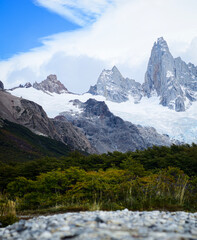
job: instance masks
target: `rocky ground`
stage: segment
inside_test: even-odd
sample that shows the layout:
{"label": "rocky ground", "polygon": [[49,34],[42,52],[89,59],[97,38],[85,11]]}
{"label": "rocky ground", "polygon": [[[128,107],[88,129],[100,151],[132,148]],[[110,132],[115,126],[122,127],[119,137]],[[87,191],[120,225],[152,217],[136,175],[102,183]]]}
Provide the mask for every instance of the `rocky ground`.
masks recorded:
{"label": "rocky ground", "polygon": [[117,239],[126,240],[138,239],[157,240],[192,240],[197,239],[197,213],[175,212],[161,212],[157,211],[147,212],[133,212],[126,209],[122,211],[107,212],[103,211],[72,213],[61,214],[50,216],[42,216],[27,220],[22,220],[12,225],[2,229],[0,229],[0,239],[34,240],[41,239],[61,239],[90,240],[119,240]]}

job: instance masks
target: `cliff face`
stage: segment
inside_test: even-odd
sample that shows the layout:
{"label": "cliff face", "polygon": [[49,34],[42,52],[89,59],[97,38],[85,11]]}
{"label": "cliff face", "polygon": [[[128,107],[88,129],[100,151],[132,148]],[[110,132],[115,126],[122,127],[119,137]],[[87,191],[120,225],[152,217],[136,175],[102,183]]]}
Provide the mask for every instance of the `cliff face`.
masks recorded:
{"label": "cliff face", "polygon": [[60,135],[64,143],[72,146],[74,150],[80,150],[91,154],[95,153],[99,153],[98,152],[94,146],[93,148],[89,141],[79,128],[70,123],[65,117],[61,116],[58,116],[53,119],[52,120],[53,123],[57,131]]}
{"label": "cliff face", "polygon": [[152,49],[147,69],[145,76],[145,83],[143,84],[143,88],[146,96],[150,97],[155,94],[160,97],[160,102],[163,106],[167,106],[172,109],[178,112],[181,111],[185,111],[187,102],[196,101],[197,97],[197,68],[192,63],[187,64],[179,58],[173,58],[169,50],[168,46],[166,42],[163,38],[159,38],[155,43]]}
{"label": "cliff face", "polygon": [[55,129],[53,125],[41,106],[31,101],[13,96],[10,94],[6,92],[0,92],[0,116],[4,119],[20,124],[28,128],[32,131],[37,134],[44,135],[57,140],[61,140]]}
{"label": "cliff face", "polygon": [[39,135],[43,135],[62,142],[70,146],[74,150],[87,151],[90,153],[96,152],[91,146],[89,142],[85,136],[80,132],[80,130],[75,127],[71,124],[66,121],[62,122],[57,119],[55,120],[48,118],[45,112],[41,106],[31,101],[13,96],[9,93],[0,91],[0,116],[2,119],[6,119],[13,122],[20,124],[26,127],[35,133]]}

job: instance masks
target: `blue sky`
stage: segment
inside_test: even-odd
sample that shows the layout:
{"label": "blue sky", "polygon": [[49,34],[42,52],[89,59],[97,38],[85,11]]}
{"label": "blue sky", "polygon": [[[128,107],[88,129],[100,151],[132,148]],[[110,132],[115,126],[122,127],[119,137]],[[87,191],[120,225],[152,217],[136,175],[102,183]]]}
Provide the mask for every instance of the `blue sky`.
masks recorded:
{"label": "blue sky", "polygon": [[40,39],[47,36],[61,32],[70,31],[82,28],[78,25],[61,16],[48,10],[48,9],[38,5],[32,0],[0,0],[0,29],[1,33],[0,38],[0,60],[6,59],[11,57],[11,56],[20,52],[27,52],[29,49],[43,45],[40,40]]}

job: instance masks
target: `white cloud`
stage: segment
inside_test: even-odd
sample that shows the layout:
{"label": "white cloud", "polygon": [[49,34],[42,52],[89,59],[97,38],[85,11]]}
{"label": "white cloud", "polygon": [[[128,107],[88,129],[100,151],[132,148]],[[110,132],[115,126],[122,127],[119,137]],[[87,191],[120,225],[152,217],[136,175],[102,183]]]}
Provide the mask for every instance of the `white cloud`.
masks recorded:
{"label": "white cloud", "polygon": [[[26,53],[15,56],[7,61],[0,62],[0,79],[4,81],[5,85],[9,87],[19,82],[23,83],[29,81],[40,81],[46,78],[46,74],[55,73],[61,81],[65,83],[69,90],[76,92],[82,92],[86,91],[90,85],[95,83],[100,71],[104,68],[110,68],[114,65],[117,65],[124,76],[131,77],[143,83],[143,78],[152,46],[158,37],[163,36],[167,41],[174,57],[180,56],[187,61],[190,61],[197,65],[197,36],[196,27],[197,17],[196,13],[197,5],[197,0],[114,0],[113,4],[109,5],[110,1],[104,0],[36,0],[45,3],[49,9],[50,3],[57,4],[65,9],[69,10],[72,16],[76,17],[73,21],[81,20],[86,22],[88,16],[98,15],[102,13],[101,17],[89,27],[85,27],[75,32],[57,34],[43,39],[43,47],[38,48]],[[74,11],[77,7],[82,13],[78,19],[78,10]],[[104,6],[108,6],[107,10],[103,12]]]}
{"label": "white cloud", "polygon": [[86,25],[98,18],[112,2],[112,0],[61,0],[35,0],[35,3],[50,10],[51,11],[56,13],[82,26]]}

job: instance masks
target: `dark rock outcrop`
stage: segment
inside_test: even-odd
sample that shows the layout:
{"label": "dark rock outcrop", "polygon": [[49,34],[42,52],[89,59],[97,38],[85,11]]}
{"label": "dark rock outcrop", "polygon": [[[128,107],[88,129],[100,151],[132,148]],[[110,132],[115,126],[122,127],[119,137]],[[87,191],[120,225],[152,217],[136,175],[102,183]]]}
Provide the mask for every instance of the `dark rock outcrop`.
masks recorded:
{"label": "dark rock outcrop", "polygon": [[73,114],[74,113],[66,112],[61,113],[61,115],[65,116],[70,122],[82,130],[93,147],[97,149],[98,152],[103,153],[118,151],[124,152],[129,151],[134,151],[138,149],[144,149],[151,146],[156,145],[171,145],[170,139],[166,136],[158,134],[154,128],[144,128],[122,120],[121,118],[114,115],[110,112],[105,102],[97,101],[93,99],[90,99],[84,103],[74,99],[73,104],[81,108],[82,112]]}
{"label": "dark rock outcrop", "polygon": [[0,81],[0,91],[3,91],[4,89],[4,85],[2,81]]}
{"label": "dark rock outcrop", "polygon": [[90,142],[88,140],[84,135],[80,129],[72,124],[63,116],[58,116],[53,119],[52,120],[57,132],[60,134],[63,141],[65,143],[72,146],[74,148],[72,149],[78,150],[80,149],[82,151],[93,154],[93,153],[97,153],[97,150],[91,146]]}

